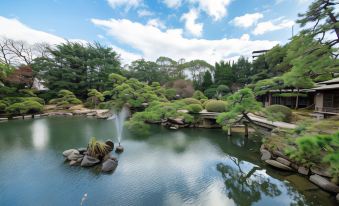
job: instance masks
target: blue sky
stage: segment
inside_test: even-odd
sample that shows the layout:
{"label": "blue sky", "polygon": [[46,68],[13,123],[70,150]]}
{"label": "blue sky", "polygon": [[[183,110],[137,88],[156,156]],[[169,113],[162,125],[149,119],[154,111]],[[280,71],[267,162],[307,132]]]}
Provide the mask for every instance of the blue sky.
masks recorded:
{"label": "blue sky", "polygon": [[[291,28],[297,18],[297,14],[306,10],[311,0],[154,0],[150,1],[144,0],[17,0],[0,0],[0,36],[35,43],[43,41],[53,44],[58,42],[58,38],[90,42],[97,41],[112,47],[120,53],[123,60],[129,62],[134,59],[143,57],[154,61],[158,56],[168,56],[175,59],[184,58],[188,60],[202,58],[212,63],[222,59],[235,59],[242,55],[249,56],[252,50],[259,49],[268,49],[278,43],[285,43],[291,36]],[[299,26],[294,25],[296,32]]]}

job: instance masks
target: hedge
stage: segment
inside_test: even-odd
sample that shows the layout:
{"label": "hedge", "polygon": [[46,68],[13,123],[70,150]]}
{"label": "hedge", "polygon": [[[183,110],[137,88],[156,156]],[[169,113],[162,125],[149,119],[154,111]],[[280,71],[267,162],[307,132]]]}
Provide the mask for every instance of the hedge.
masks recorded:
{"label": "hedge", "polygon": [[205,107],[208,112],[225,112],[226,110],[226,102],[219,100],[211,100],[207,102],[206,101]]}

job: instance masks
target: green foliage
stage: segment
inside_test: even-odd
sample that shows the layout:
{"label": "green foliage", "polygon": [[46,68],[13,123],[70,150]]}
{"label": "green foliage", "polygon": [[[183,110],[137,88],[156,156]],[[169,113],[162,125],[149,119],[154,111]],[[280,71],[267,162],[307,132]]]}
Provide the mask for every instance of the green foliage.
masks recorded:
{"label": "green foliage", "polygon": [[297,147],[291,147],[286,149],[286,153],[290,156],[289,157],[298,163],[308,167],[321,163],[328,163],[330,167],[330,171],[334,178],[339,176],[339,132],[334,134],[326,135],[309,135],[298,138],[295,142]]}
{"label": "green foliage", "polygon": [[188,105],[184,108],[186,109],[191,113],[198,113],[202,111],[203,109],[203,107],[199,104],[192,104]]}
{"label": "green foliage", "polygon": [[92,108],[96,108],[99,103],[104,101],[104,95],[100,92],[99,92],[95,89],[91,89],[89,90],[88,91],[88,96],[86,104],[86,106]]}
{"label": "green foliage", "polygon": [[200,104],[200,101],[198,99],[192,98],[187,98],[180,100],[187,105],[194,104]]}
{"label": "green foliage", "polygon": [[27,101],[12,104],[6,108],[6,112],[10,114],[11,115],[18,115],[29,114],[33,114],[41,112],[43,108],[43,105],[42,105],[38,102],[31,100],[25,100]]}
{"label": "green foliage", "polygon": [[164,94],[167,99],[169,100],[173,100],[176,96],[176,90],[172,88],[168,89],[165,89],[165,94]]}
{"label": "green foliage", "polygon": [[104,143],[104,142],[96,140],[96,138],[94,137],[92,137],[89,142],[87,148],[88,155],[97,158],[102,158],[107,154],[110,152],[109,147],[109,146]]}
{"label": "green foliage", "polygon": [[217,93],[217,89],[215,88],[209,88],[204,91],[204,95],[210,99],[214,98],[215,97]]}
{"label": "green foliage", "polygon": [[194,98],[199,100],[204,99],[209,99],[200,91],[198,90],[194,92],[193,97]]}
{"label": "green foliage", "polygon": [[209,100],[205,105],[206,110],[209,112],[225,112],[226,110],[226,102],[225,102],[221,100]]}
{"label": "green foliage", "polygon": [[112,87],[108,75],[112,73],[121,73],[119,55],[111,49],[113,48],[103,46],[98,43],[84,45],[79,43],[68,42],[66,43],[60,44],[50,49],[48,57],[41,57],[35,59],[31,66],[35,75],[40,79],[44,79],[44,85],[51,91],[57,92],[63,89],[67,89],[82,98],[86,98],[88,89],[96,89],[100,91],[106,90]]}
{"label": "green foliage", "polygon": [[254,94],[252,90],[248,88],[245,88],[240,90],[228,97],[227,112],[221,113],[217,118],[217,123],[223,126],[223,130],[228,128],[233,124],[240,120],[241,118],[245,118],[250,121],[251,121],[247,115],[248,113],[253,112],[257,112],[261,110],[261,105],[260,103],[256,101]]}
{"label": "green foliage", "polygon": [[271,105],[267,107],[266,107],[264,111],[264,112],[267,116],[269,120],[274,121],[278,121],[291,122],[292,118],[292,110],[289,108],[283,105]]}
{"label": "green foliage", "polygon": [[61,106],[68,107],[72,105],[81,104],[82,102],[81,100],[77,99],[75,95],[71,91],[67,90],[60,90],[58,93],[58,97],[60,98],[53,99],[49,101],[49,104],[55,104],[59,106]]}
{"label": "green foliage", "polygon": [[0,113],[4,112],[7,106],[7,105],[4,101],[0,100]]}
{"label": "green foliage", "polygon": [[216,90],[216,94],[219,98],[229,93],[230,92],[230,88],[228,86],[224,85],[219,85]]}
{"label": "green foliage", "polygon": [[141,113],[141,115],[137,113],[133,115],[133,116],[130,120],[126,122],[126,125],[129,131],[130,131],[135,135],[141,136],[145,136],[149,134],[149,132],[150,126],[144,122],[143,116]]}

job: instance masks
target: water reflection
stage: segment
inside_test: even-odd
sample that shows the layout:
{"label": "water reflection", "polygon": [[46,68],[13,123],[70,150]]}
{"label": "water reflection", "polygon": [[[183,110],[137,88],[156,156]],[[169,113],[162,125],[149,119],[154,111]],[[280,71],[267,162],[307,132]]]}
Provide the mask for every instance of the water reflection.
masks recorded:
{"label": "water reflection", "polygon": [[32,127],[32,141],[34,148],[38,150],[42,150],[45,149],[49,141],[49,130],[47,125],[46,119],[41,119],[33,122]]}

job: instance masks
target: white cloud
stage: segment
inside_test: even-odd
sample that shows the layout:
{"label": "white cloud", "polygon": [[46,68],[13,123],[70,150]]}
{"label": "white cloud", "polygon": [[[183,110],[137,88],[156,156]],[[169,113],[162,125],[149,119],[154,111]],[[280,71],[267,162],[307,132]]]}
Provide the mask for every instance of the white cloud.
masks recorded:
{"label": "white cloud", "polygon": [[231,21],[234,25],[238,27],[242,27],[246,28],[250,27],[254,25],[258,22],[259,19],[263,18],[264,15],[261,13],[249,13],[242,16],[236,17]]}
{"label": "white cloud", "polygon": [[[50,45],[54,45],[67,42],[67,40],[61,37],[45,32],[30,28],[16,19],[11,19],[0,16],[0,39],[5,38],[12,39],[18,41],[24,41],[32,45],[38,43],[46,43]],[[126,51],[118,47],[111,45],[111,46],[117,53],[121,54],[121,58],[123,63],[128,63],[135,59],[139,59],[140,55],[135,54]],[[76,42],[84,44],[89,43],[85,40],[79,39],[69,39],[68,41],[72,42]],[[97,36],[102,36],[101,34]]]}
{"label": "white cloud", "polygon": [[[307,2],[307,4],[313,0],[296,0],[297,2],[299,4],[306,4]],[[275,0],[276,4],[279,4],[286,1],[287,0]],[[294,0],[292,0],[294,1],[296,1]]]}
{"label": "white cloud", "polygon": [[240,40],[247,41],[251,40],[250,39],[250,35],[248,34],[243,34],[240,38]]}
{"label": "white cloud", "polygon": [[148,10],[144,9],[140,10],[137,11],[139,17],[151,16],[155,14],[154,13]]}
{"label": "white cloud", "polygon": [[166,56],[175,59],[185,58],[186,60],[201,59],[205,60],[212,64],[221,60],[228,60],[241,55],[249,57],[251,56],[251,52],[255,50],[270,49],[279,42],[262,40],[250,41],[247,35],[240,39],[235,38],[231,39],[224,38],[218,40],[196,39],[190,39],[184,38],[182,29],[167,29],[166,31],[162,31],[158,28],[150,25],[145,25],[125,19],[112,19],[108,20],[92,19],[92,23],[107,30],[107,34],[112,36],[117,40],[141,52],[144,58],[151,60],[154,60],[160,56]]}
{"label": "white cloud", "polygon": [[161,29],[166,29],[166,26],[160,19],[156,18],[154,19],[150,19],[147,23],[147,25],[153,26]]}
{"label": "white cloud", "polygon": [[185,27],[188,32],[194,36],[200,37],[202,35],[203,25],[202,23],[196,23],[197,17],[198,19],[199,14],[198,10],[194,9],[191,9],[189,12],[182,15],[181,20],[185,21]]}
{"label": "white cloud", "polygon": [[253,32],[254,35],[261,35],[265,33],[279,30],[287,28],[291,28],[295,23],[294,21],[280,18],[276,19],[278,20],[267,21],[258,23],[256,27]]}
{"label": "white cloud", "polygon": [[172,8],[177,8],[181,6],[182,2],[182,0],[163,0],[163,3],[167,5],[167,7]]}
{"label": "white cloud", "polygon": [[212,16],[215,21],[222,19],[223,17],[227,15],[227,7],[231,2],[231,0],[189,0],[190,2],[194,4],[197,3],[199,8],[210,16]]}
{"label": "white cloud", "polygon": [[122,6],[126,7],[126,9],[133,8],[135,8],[139,6],[142,2],[142,0],[107,0],[108,4],[114,9],[117,7]]}
{"label": "white cloud", "polygon": [[28,43],[31,44],[40,43],[42,42],[47,43],[52,45],[61,43],[65,41],[65,39],[49,33],[37,30],[35,30],[21,23],[19,20],[15,19],[11,19],[3,17],[0,16],[0,37],[7,38],[9,38],[17,41],[24,40]]}

